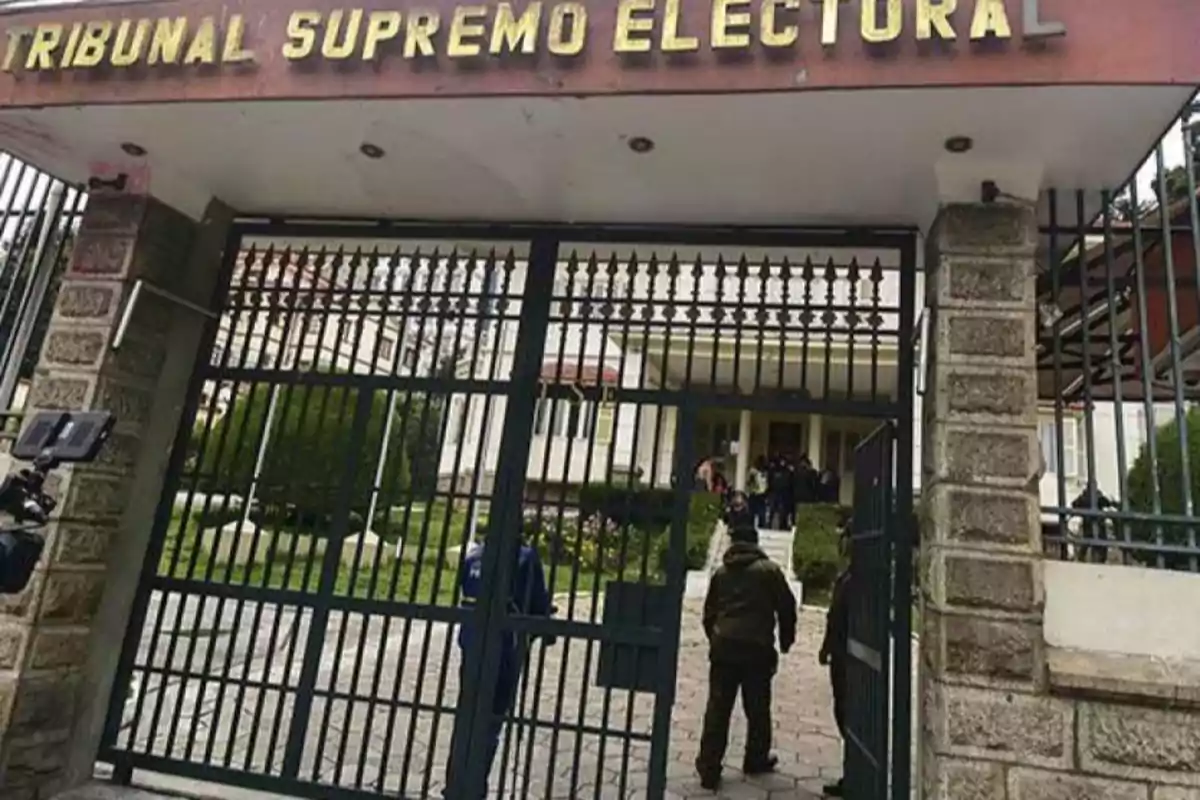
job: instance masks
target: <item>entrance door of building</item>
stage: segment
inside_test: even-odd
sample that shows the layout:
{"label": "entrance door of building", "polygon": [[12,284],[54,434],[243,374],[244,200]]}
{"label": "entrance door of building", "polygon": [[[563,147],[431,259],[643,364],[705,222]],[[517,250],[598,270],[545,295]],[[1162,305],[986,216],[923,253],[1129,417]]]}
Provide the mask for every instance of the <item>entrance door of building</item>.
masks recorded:
{"label": "entrance door of building", "polygon": [[769,426],[768,439],[768,446],[771,456],[782,455],[795,462],[806,450],[803,425],[799,423],[777,422],[771,422]]}
{"label": "entrance door of building", "polygon": [[[245,222],[230,249],[218,320],[208,332],[176,445],[123,650],[100,755],[123,781],[139,768],[313,798],[477,797],[486,789],[503,797],[664,796],[686,571],[703,570],[720,500],[692,493],[697,413],[709,409],[841,414],[910,421],[908,340],[913,316],[912,236],[907,233],[400,226]],[[869,314],[847,313],[843,284],[874,283]],[[861,361],[858,383],[830,354],[845,351]]]}

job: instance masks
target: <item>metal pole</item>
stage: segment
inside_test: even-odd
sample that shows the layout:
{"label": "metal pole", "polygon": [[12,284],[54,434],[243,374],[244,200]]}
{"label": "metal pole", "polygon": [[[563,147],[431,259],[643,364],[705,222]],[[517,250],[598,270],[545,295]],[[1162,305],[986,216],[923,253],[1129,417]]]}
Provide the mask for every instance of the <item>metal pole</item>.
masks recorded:
{"label": "metal pole", "polygon": [[[380,443],[377,466],[374,474],[372,492],[365,523],[366,529],[370,531],[376,512],[387,458],[388,448],[396,410],[396,402],[398,394],[395,390],[391,390],[388,405],[388,412]],[[398,541],[397,550],[401,547],[403,537]]]}
{"label": "metal pole", "polygon": [[280,386],[277,384],[272,386],[263,435],[258,451],[250,488],[245,499],[240,529],[248,524],[251,511],[260,479],[271,435],[271,428],[276,411]]}
{"label": "metal pole", "polygon": [[56,258],[57,248],[49,246],[63,208],[66,186],[58,183],[51,189],[46,218],[33,259],[35,271],[15,328],[14,339],[10,347],[8,360],[0,377],[0,408],[11,408],[25,353],[27,349],[53,273],[56,268]]}

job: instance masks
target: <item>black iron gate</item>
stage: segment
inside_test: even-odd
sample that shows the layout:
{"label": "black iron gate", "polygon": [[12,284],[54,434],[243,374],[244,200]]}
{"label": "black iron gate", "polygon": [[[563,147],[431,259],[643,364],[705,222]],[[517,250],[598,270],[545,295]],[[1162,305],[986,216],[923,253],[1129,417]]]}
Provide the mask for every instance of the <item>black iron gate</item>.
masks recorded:
{"label": "black iron gate", "polygon": [[[675,230],[246,223],[231,238],[220,320],[209,332],[175,450],[112,699],[101,754],[125,781],[136,768],[319,798],[480,796],[486,786],[503,797],[664,795],[685,571],[703,568],[717,500],[694,492],[698,415],[749,409],[895,419],[911,444],[911,337],[915,275],[911,232]],[[538,573],[553,609],[539,605]],[[469,574],[482,588],[463,596]]]}
{"label": "black iron gate", "polygon": [[910,498],[905,498],[903,475],[911,473],[911,455],[901,457],[907,448],[898,451],[896,426],[886,423],[859,445],[855,453],[855,491],[850,546],[850,568],[848,630],[846,737],[844,765],[846,797],[852,800],[872,800],[893,797],[897,800],[910,797],[910,735],[911,585]]}

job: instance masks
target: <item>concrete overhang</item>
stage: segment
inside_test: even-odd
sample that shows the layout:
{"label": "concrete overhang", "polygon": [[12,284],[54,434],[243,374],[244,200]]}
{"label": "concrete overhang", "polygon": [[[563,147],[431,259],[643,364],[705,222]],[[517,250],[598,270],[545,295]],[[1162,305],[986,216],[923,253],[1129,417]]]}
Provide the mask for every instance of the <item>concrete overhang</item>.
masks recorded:
{"label": "concrete overhang", "polygon": [[[962,0],[950,22],[956,41],[918,40],[917,0],[907,0],[895,41],[880,46],[863,40],[896,32],[877,17],[874,31],[861,17],[874,3],[801,3],[794,0],[646,1],[645,34],[617,23],[626,3],[544,3],[532,33],[534,54],[488,55],[501,7],[520,20],[532,4],[459,6],[447,0],[422,4],[441,19],[428,57],[405,57],[414,9],[378,3],[341,9],[328,0],[306,4],[310,25],[275,0],[184,0],[180,2],[36,5],[3,15],[8,70],[0,73],[0,146],[71,181],[125,173],[131,190],[145,190],[195,216],[213,195],[245,213],[456,220],[779,225],[928,225],[941,201],[977,201],[983,180],[1009,194],[1033,199],[1043,187],[1095,189],[1088,202],[1099,208],[1099,188],[1120,185],[1200,85],[1200,4],[1167,0],[1003,1],[1010,37],[971,41],[983,1]],[[481,56],[451,55],[464,13],[482,8]],[[363,60],[370,21],[377,33],[392,21],[399,27]],[[617,54],[618,31],[647,42],[649,53]],[[164,64],[176,21],[185,20],[175,60],[216,63]],[[290,60],[298,41],[290,32],[313,29],[312,54]],[[576,54],[550,55],[573,37],[572,14],[585,34]],[[827,45],[826,7],[839,7],[837,43]],[[81,66],[78,52],[89,30],[100,48]],[[768,47],[767,26],[777,36],[796,28],[791,44]],[[954,137],[970,139],[969,152],[952,154],[945,145]],[[323,47],[324,33],[340,9],[338,33]],[[130,65],[112,67],[119,39]],[[1061,22],[1062,36],[1034,35]],[[343,37],[358,11],[358,36]],[[159,64],[149,64],[156,36]]]}

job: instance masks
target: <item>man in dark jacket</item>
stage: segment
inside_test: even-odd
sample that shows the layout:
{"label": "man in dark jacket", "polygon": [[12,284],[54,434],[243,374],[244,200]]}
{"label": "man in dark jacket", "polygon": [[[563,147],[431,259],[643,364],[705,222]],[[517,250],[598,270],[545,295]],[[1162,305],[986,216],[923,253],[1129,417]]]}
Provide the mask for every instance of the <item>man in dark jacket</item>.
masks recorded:
{"label": "man in dark jacket", "polygon": [[[850,567],[846,567],[836,579],[827,616],[825,634],[819,654],[819,664],[829,667],[832,692],[834,717],[844,743],[847,737],[846,721],[848,640]],[[851,519],[847,516],[842,522],[840,545],[843,558],[847,556],[852,525]],[[825,795],[831,797],[843,797],[843,778],[824,787]]]}
{"label": "man in dark jacket", "polygon": [[747,496],[744,492],[735,491],[729,494],[729,498],[722,517],[731,540],[753,541],[757,535],[757,522]]}
{"label": "man in dark jacket", "polygon": [[702,787],[713,790],[719,785],[733,707],[740,690],[747,721],[747,736],[743,772],[748,775],[773,772],[778,761],[771,753],[771,684],[779,661],[775,648],[775,628],[778,623],[780,651],[787,652],[796,638],[797,604],[783,571],[760,550],[754,530],[739,526],[729,531],[733,542],[711,580],[705,602],[703,624],[710,646],[709,694],[696,766]]}

